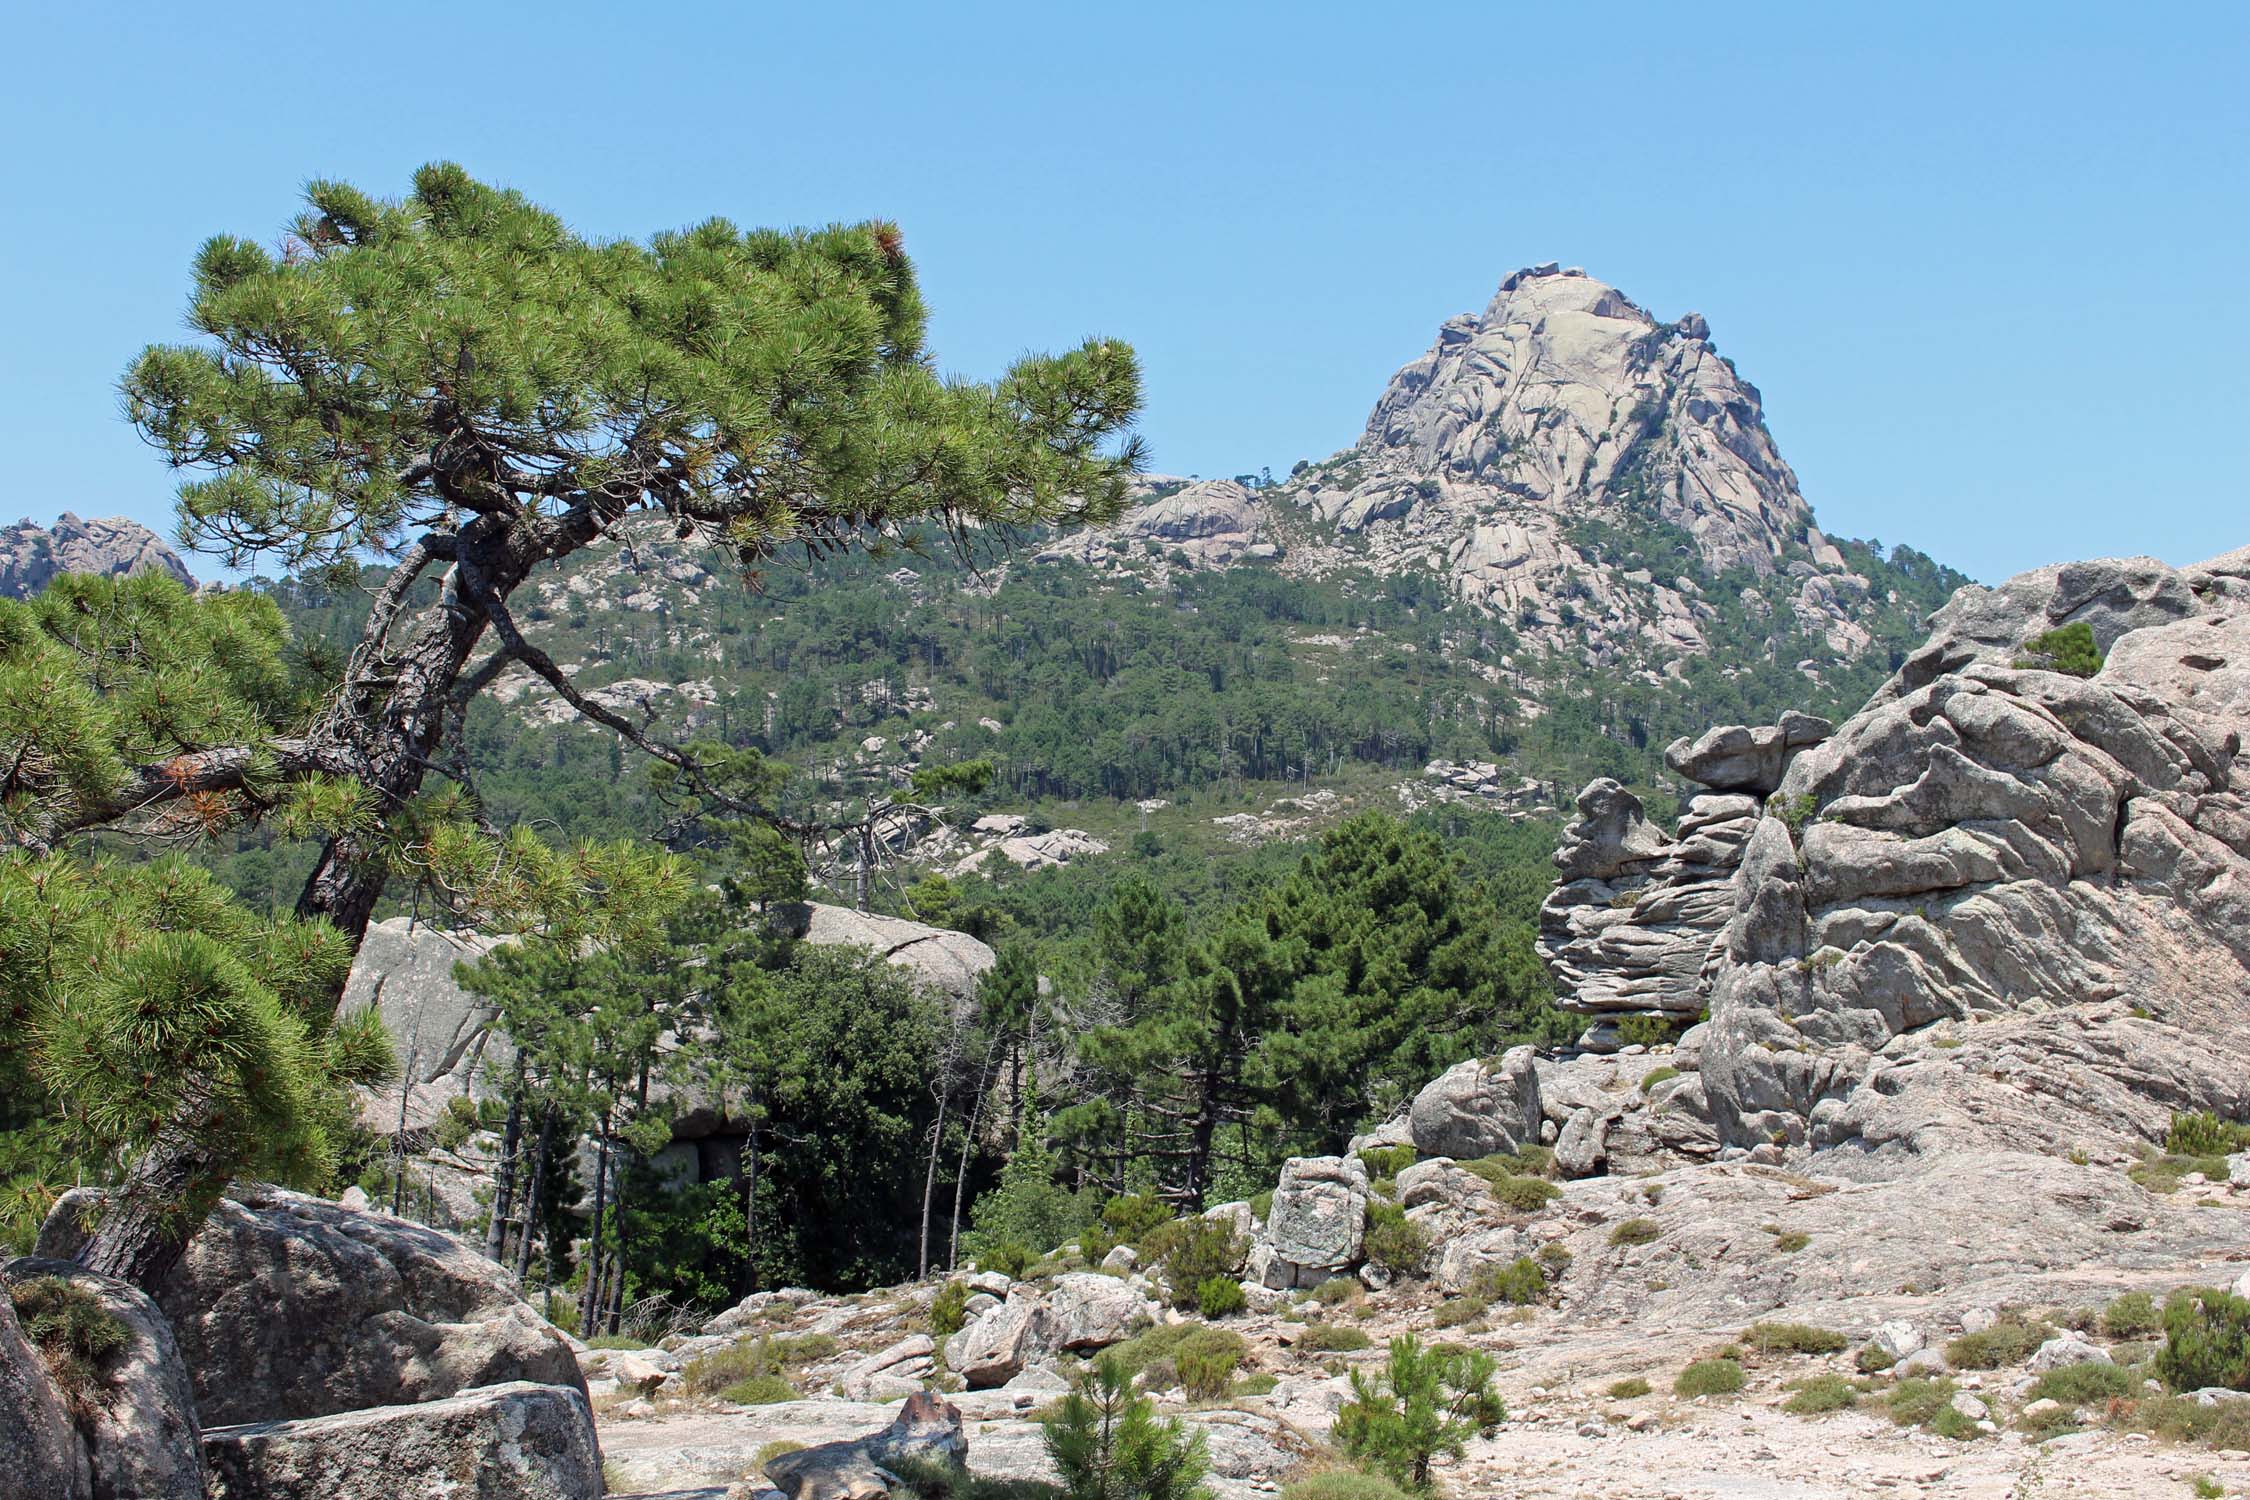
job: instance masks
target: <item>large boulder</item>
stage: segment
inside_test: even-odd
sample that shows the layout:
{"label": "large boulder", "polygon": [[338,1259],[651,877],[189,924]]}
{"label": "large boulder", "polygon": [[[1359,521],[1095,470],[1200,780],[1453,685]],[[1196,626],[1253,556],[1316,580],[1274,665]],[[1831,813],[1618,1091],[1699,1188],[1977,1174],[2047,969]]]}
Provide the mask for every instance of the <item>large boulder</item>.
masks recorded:
{"label": "large boulder", "polygon": [[9,1476],[22,1500],[91,1500],[91,1478],[85,1449],[53,1385],[44,1358],[21,1329],[10,1295],[0,1286],[0,1473]]}
{"label": "large boulder", "polygon": [[1518,1046],[1493,1062],[1473,1059],[1456,1065],[1420,1091],[1410,1109],[1412,1143],[1421,1154],[1471,1160],[1498,1153],[1511,1152],[1538,1143],[1542,1117],[1534,1049]]}
{"label": "large boulder", "polygon": [[[187,1371],[164,1316],[144,1293],[124,1282],[87,1271],[74,1263],[35,1256],[16,1258],[0,1269],[11,1300],[26,1301],[59,1286],[95,1302],[121,1335],[117,1348],[102,1357],[96,1374],[69,1402],[83,1459],[69,1464],[64,1472],[85,1473],[92,1500],[203,1500],[205,1489],[197,1409]],[[5,1481],[12,1484],[18,1471],[10,1471]]]}
{"label": "large boulder", "polygon": [[982,976],[997,960],[993,949],[972,935],[907,920],[819,902],[784,904],[773,909],[777,926],[809,943],[861,947],[910,972],[919,981],[945,993],[959,1003],[970,1001]]}
{"label": "large boulder", "polygon": [[1252,1268],[1264,1285],[1277,1289],[1312,1286],[1348,1271],[1359,1262],[1363,1243],[1369,1178],[1364,1164],[1356,1157],[1291,1158],[1284,1163],[1269,1212],[1265,1234],[1252,1251]]}
{"label": "large boulder", "polygon": [[1070,1273],[1055,1278],[1047,1294],[1047,1306],[1054,1322],[1056,1347],[1067,1350],[1093,1350],[1123,1341],[1138,1327],[1152,1322],[1160,1311],[1154,1302],[1120,1277],[1093,1273]]}
{"label": "large boulder", "polygon": [[[443,1234],[413,1223],[274,1188],[245,1187],[217,1204],[157,1293],[193,1379],[196,1404],[206,1424],[306,1418],[359,1408],[431,1401],[477,1386],[523,1380],[586,1389],[564,1337],[522,1301],[507,1271]],[[60,1202],[39,1236],[42,1254],[73,1256],[84,1239],[77,1225],[90,1195],[72,1193]]]}
{"label": "large boulder", "polygon": [[1713,728],[1693,740],[1683,737],[1670,744],[1664,753],[1667,766],[1677,774],[1715,790],[1765,795],[1777,789],[1794,753],[1826,739],[1834,727],[1825,720],[1792,711],[1784,713],[1777,724],[1768,726],[1729,725]]}
{"label": "large boulder", "polygon": [[1033,1363],[1058,1349],[1058,1323],[1045,1300],[1027,1287],[1011,1288],[1006,1301],[982,1313],[950,1338],[945,1347],[947,1367],[975,1389],[1001,1385]]}
{"label": "large boulder", "polygon": [[582,1392],[558,1386],[512,1381],[414,1405],[347,1411],[305,1419],[218,1427],[205,1432],[203,1446],[212,1478],[211,1500],[400,1500],[406,1496],[450,1500],[599,1500],[605,1491],[593,1415]]}
{"label": "large boulder", "polygon": [[913,1462],[965,1468],[969,1451],[962,1415],[950,1402],[925,1392],[908,1397],[891,1425],[864,1438],[820,1444],[775,1457],[764,1464],[765,1474],[788,1500],[885,1500],[891,1493],[896,1465]]}

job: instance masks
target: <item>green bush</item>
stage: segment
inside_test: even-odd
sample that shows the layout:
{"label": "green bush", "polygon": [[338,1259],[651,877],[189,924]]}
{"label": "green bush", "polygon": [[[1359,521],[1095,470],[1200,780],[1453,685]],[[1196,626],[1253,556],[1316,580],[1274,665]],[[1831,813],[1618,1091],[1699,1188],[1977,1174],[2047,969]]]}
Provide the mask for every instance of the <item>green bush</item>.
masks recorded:
{"label": "green bush", "polygon": [[2079,677],[2091,677],[2100,671],[2104,661],[2089,624],[2080,620],[2030,638],[2023,645],[2032,657],[2015,662],[2018,667],[2041,668]]}
{"label": "green bush", "polygon": [[1536,1213],[1561,1194],[1561,1190],[1556,1184],[1537,1177],[1517,1175],[1502,1177],[1489,1183],[1491,1195],[1507,1208],[1520,1213]]}
{"label": "green bush", "polygon": [[1294,1346],[1298,1351],[1308,1353],[1352,1352],[1366,1349],[1372,1346],[1373,1340],[1364,1330],[1357,1327],[1328,1323],[1310,1325]]}
{"label": "green bush", "polygon": [[1351,1376],[1353,1398],[1340,1410],[1332,1433],[1344,1453],[1377,1467],[1398,1485],[1426,1495],[1432,1490],[1432,1464],[1441,1453],[1460,1458],[1471,1435],[1490,1436],[1506,1418],[1506,1407],[1491,1387],[1496,1366],[1489,1354],[1460,1350],[1427,1348],[1409,1335],[1390,1340],[1388,1360],[1379,1375],[1356,1369]]}
{"label": "green bush", "polygon": [[2120,1398],[2130,1398],[2141,1394],[2141,1380],[2136,1374],[2112,1363],[2090,1361],[2058,1368],[2041,1375],[2026,1394],[2026,1402],[2051,1398],[2068,1406]]}
{"label": "green bush", "polygon": [[788,1380],[776,1374],[759,1374],[731,1383],[718,1393],[721,1400],[740,1405],[764,1405],[798,1400],[799,1392]]}
{"label": "green bush", "polygon": [[960,1331],[966,1322],[966,1304],[969,1294],[967,1286],[962,1281],[952,1280],[941,1287],[934,1297],[929,1310],[929,1323],[932,1336],[941,1341]]}
{"label": "green bush", "polygon": [[1248,1247],[1225,1221],[1193,1217],[1170,1221],[1145,1235],[1141,1247],[1156,1272],[1161,1274],[1172,1306],[1184,1309],[1196,1307],[1201,1285],[1214,1277],[1231,1277],[1239,1271]]}
{"label": "green bush", "polygon": [[1001,1240],[988,1243],[975,1257],[975,1264],[981,1269],[996,1271],[1013,1279],[1021,1279],[1038,1258],[1037,1254],[1020,1241]]}
{"label": "green bush", "polygon": [[1489,1303],[1483,1299],[1469,1296],[1458,1296],[1447,1299],[1431,1311],[1430,1320],[1432,1327],[1442,1329],[1457,1327],[1473,1322],[1489,1311]]}
{"label": "green bush", "polygon": [[1311,1291],[1310,1295],[1313,1301],[1323,1306],[1333,1307],[1359,1299],[1363,1294],[1362,1286],[1353,1278],[1340,1276],[1330,1278],[1322,1282]]}
{"label": "green bush", "polygon": [[1644,1378],[1635,1376],[1622,1379],[1611,1384],[1604,1393],[1611,1399],[1623,1400],[1634,1399],[1650,1394],[1652,1389],[1650,1383]]}
{"label": "green bush", "polygon": [[1684,1398],[1732,1394],[1744,1388],[1745,1376],[1741,1364],[1732,1358],[1714,1358],[1695,1361],[1684,1368],[1675,1379],[1674,1393]]}
{"label": "green bush", "polygon": [[1799,1382],[1783,1405],[1784,1411],[1799,1415],[1819,1415],[1849,1408],[1857,1402],[1858,1390],[1846,1377],[1825,1373]]}
{"label": "green bush", "polygon": [[1173,1364],[1184,1390],[1191,1400],[1204,1401],[1216,1400],[1226,1396],[1243,1351],[1239,1340],[1231,1347],[1208,1341],[1190,1341],[1182,1344],[1173,1356]]}
{"label": "green bush", "polygon": [[1550,1288],[1547,1270],[1532,1257],[1520,1257],[1504,1266],[1489,1265],[1480,1269],[1470,1283],[1470,1292],[1488,1301],[1500,1301],[1516,1306],[1529,1306],[1545,1301]]}
{"label": "green bush", "polygon": [[1367,1148],[1358,1153],[1359,1159],[1365,1166],[1371,1178],[1395,1178],[1401,1171],[1415,1163],[1418,1153],[1412,1145],[1403,1144]]}
{"label": "green bush", "polygon": [[2152,1296],[2144,1292],[2123,1293],[2111,1301],[2102,1313],[2101,1329],[2111,1339],[2139,1339],[2152,1337],[2161,1332],[2163,1327],[2162,1316]]}
{"label": "green bush", "polygon": [[1178,1420],[1158,1421],[1153,1401],[1133,1390],[1131,1376],[1116,1359],[1104,1355],[1081,1383],[1043,1419],[1043,1444],[1069,1500],[1196,1500],[1209,1465],[1207,1446],[1201,1433],[1188,1433]]}
{"label": "green bush", "polygon": [[2166,1142],[2166,1149],[2169,1154],[2204,1158],[2220,1157],[2250,1149],[2250,1127],[2222,1119],[2210,1112],[2195,1111],[2173,1114]]}
{"label": "green bush", "polygon": [[2004,1314],[1991,1328],[1977,1333],[1962,1335],[1948,1342],[1943,1352],[1950,1367],[1965,1370],[1991,1370],[2018,1363],[2026,1358],[2055,1332],[2050,1325],[2026,1321],[2018,1314]]}
{"label": "green bush", "polygon": [[1609,1241],[1613,1246],[1635,1246],[1650,1243],[1660,1237],[1661,1227],[1652,1219],[1636,1217],[1620,1222],[1611,1231]]}
{"label": "green bush", "polygon": [[1385,1477],[1354,1470],[1331,1470],[1290,1482],[1280,1490],[1280,1500],[1407,1500],[1407,1494]]}
{"label": "green bush", "polygon": [[1779,1253],[1792,1254],[1805,1249],[1810,1244],[1810,1237],[1806,1232],[1790,1230],[1782,1230],[1775,1233],[1774,1247]]}
{"label": "green bush", "polygon": [[1364,1254],[1369,1261],[1395,1276],[1418,1273],[1430,1248],[1427,1236],[1419,1226],[1408,1222],[1396,1204],[1372,1198],[1368,1206],[1368,1227],[1364,1242]]}
{"label": "green bush", "polygon": [[1645,1093],[1659,1084],[1679,1076],[1680,1070],[1674,1066],[1664,1065],[1656,1068],[1644,1075],[1640,1082],[1640,1090]]}
{"label": "green bush", "polygon": [[1905,1426],[1925,1426],[1935,1421],[1941,1412],[1948,1410],[1955,1391],[1954,1381],[1942,1378],[1910,1377],[1900,1381],[1887,1395],[1884,1406],[1893,1422]]}
{"label": "green bush", "polygon": [[1539,1248],[1535,1257],[1541,1266],[1547,1270],[1551,1278],[1558,1277],[1572,1262],[1573,1254],[1568,1247],[1558,1241],[1550,1241]]}
{"label": "green bush", "polygon": [[1175,1382],[1183,1360],[1190,1362],[1223,1356],[1238,1364],[1248,1347],[1242,1336],[1232,1330],[1193,1323],[1181,1323],[1155,1326],[1109,1350],[1104,1357],[1116,1361],[1129,1377],[1148,1374],[1151,1387],[1162,1389]]}
{"label": "green bush", "polygon": [[2164,1342],[2154,1362],[2156,1376],[2175,1392],[2211,1387],[2250,1390],[2250,1301],[2215,1288],[2185,1290],[2168,1299],[2163,1314]]}
{"label": "green bush", "polygon": [[[1058,1486],[1035,1480],[997,1478],[973,1474],[961,1467],[924,1460],[901,1460],[886,1466],[899,1476],[912,1500],[1057,1500],[1065,1494]],[[803,1445],[789,1445],[793,1451]]]}
{"label": "green bush", "polygon": [[1241,1284],[1231,1276],[1219,1275],[1207,1278],[1197,1286],[1196,1303],[1198,1312],[1204,1319],[1217,1319],[1237,1315],[1247,1310],[1247,1298]]}
{"label": "green bush", "polygon": [[1762,1353],[1824,1354],[1838,1352],[1847,1347],[1849,1341],[1843,1334],[1810,1325],[1781,1322],[1758,1322],[1743,1331],[1743,1341]]}
{"label": "green bush", "polygon": [[1620,1046],[1642,1045],[1653,1046],[1674,1042],[1684,1029],[1673,1020],[1657,1015],[1628,1015],[1619,1020],[1617,1031]]}

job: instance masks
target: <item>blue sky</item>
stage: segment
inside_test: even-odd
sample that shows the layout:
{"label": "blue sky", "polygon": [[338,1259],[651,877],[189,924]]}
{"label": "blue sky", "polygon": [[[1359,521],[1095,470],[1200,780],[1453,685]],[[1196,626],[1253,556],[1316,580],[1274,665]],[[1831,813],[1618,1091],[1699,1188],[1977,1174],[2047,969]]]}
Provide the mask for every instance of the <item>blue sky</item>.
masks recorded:
{"label": "blue sky", "polygon": [[1986,580],[2061,557],[2143,552],[2186,563],[2250,540],[2250,5],[1227,6],[543,5],[90,6],[13,14],[0,241],[0,439],[10,458],[0,517],[127,513],[168,529],[171,478],[118,417],[114,379],[142,343],[179,337],[189,258],[208,233],[278,234],[306,177],[331,175],[394,194],[419,162],[444,157],[525,191],[592,235],[636,235],[720,213],[748,224],[898,218],[934,308],[933,343],[948,368],[989,376],[1019,351],[1115,333],[1143,353],[1154,466],[1212,476],[1321,456],[1352,442],[1388,375],[1522,263],[1582,264],[1666,319],[1694,309],[1765,397],[1770,425],[1829,531],[1912,543]]}

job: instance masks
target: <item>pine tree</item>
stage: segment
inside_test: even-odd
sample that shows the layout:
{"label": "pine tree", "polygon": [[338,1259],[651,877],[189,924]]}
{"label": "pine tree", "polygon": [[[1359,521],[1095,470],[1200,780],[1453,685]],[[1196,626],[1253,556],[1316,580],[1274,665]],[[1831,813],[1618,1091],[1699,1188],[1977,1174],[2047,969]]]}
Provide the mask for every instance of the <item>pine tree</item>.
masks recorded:
{"label": "pine tree", "polygon": [[1159,1420],[1152,1400],[1134,1390],[1132,1377],[1115,1355],[1105,1355],[1043,1421],[1043,1444],[1058,1474],[1066,1500],[1208,1500],[1209,1492],[1201,1483],[1210,1466],[1204,1435],[1187,1432],[1177,1419]]}
{"label": "pine tree", "polygon": [[1386,1364],[1372,1380],[1364,1369],[1351,1372],[1353,1398],[1338,1411],[1334,1438],[1346,1453],[1368,1461],[1399,1485],[1425,1494],[1433,1488],[1432,1465],[1438,1455],[1462,1456],[1471,1435],[1490,1436],[1506,1417],[1505,1404],[1491,1389],[1495,1366],[1490,1354],[1458,1348],[1427,1348],[1409,1334],[1391,1339]]}
{"label": "pine tree", "polygon": [[[993,385],[941,380],[925,353],[922,297],[894,225],[874,223],[803,232],[743,231],[719,219],[642,243],[585,241],[531,202],[441,163],[418,171],[410,197],[386,203],[342,183],[316,182],[278,254],[242,237],[216,236],[197,253],[189,318],[198,342],[150,347],[123,377],[128,416],[178,470],[182,535],[238,564],[258,557],[296,573],[345,574],[369,551],[394,558],[322,711],[288,735],[269,712],[182,736],[166,720],[194,711],[180,699],[152,717],[173,745],[120,736],[81,752],[51,727],[29,791],[0,790],[11,840],[34,850],[122,817],[140,826],[198,816],[218,798],[248,817],[304,802],[301,784],[344,789],[320,829],[325,846],[297,904],[356,942],[403,855],[469,883],[482,870],[474,796],[421,797],[430,769],[471,782],[455,755],[467,704],[512,663],[540,677],[573,711],[675,769],[701,798],[743,814],[771,814],[755,796],[587,696],[517,617],[510,599],[542,570],[647,518],[746,571],[794,548],[815,559],[927,521],[961,545],[1015,526],[1114,514],[1139,449],[1120,437],[1140,401],[1131,349],[1100,338],[1060,357],[1027,357]],[[177,1182],[209,1175],[190,1131],[143,1155],[151,1211],[109,1212],[84,1256],[89,1266],[152,1286],[180,1249]],[[614,904],[621,893],[581,861],[542,872]],[[84,694],[56,706],[84,717]],[[526,835],[511,853],[535,865]]]}

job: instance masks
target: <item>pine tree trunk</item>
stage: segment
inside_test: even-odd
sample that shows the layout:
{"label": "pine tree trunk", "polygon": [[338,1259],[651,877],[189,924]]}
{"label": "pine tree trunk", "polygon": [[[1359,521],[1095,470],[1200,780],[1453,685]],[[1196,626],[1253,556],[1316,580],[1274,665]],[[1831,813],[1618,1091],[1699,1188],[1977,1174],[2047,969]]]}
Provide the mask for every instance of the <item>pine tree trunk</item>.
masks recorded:
{"label": "pine tree trunk", "polygon": [[520,1052],[517,1058],[495,1181],[484,1251],[488,1259],[505,1265],[507,1224],[512,1210],[522,1132],[522,1108],[527,1064]]}
{"label": "pine tree trunk", "polygon": [[80,1251],[77,1261],[91,1271],[125,1281],[153,1295],[184,1251],[188,1239],[202,1218],[197,1190],[200,1174],[194,1153],[168,1148],[160,1142],[141,1154],[118,1189],[109,1194],[95,1234]]}
{"label": "pine tree trunk", "polygon": [[541,1110],[541,1122],[536,1144],[532,1172],[524,1205],[523,1220],[515,1267],[519,1289],[527,1277],[532,1254],[535,1229],[545,1185],[553,1122],[553,1111],[551,1106]]}
{"label": "pine tree trunk", "polygon": [[606,1111],[600,1120],[597,1153],[597,1165],[588,1249],[587,1278],[581,1297],[579,1325],[583,1335],[590,1338],[594,1333],[593,1321],[598,1304],[600,1272],[603,1264],[602,1234],[605,1224],[610,1153],[609,1117]]}
{"label": "pine tree trunk", "polygon": [[932,1138],[926,1167],[924,1188],[921,1205],[917,1279],[926,1279],[929,1272],[929,1248],[930,1228],[938,1159],[942,1145],[942,1137],[948,1101],[948,1093],[940,1091],[937,1115],[932,1127]]}

